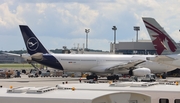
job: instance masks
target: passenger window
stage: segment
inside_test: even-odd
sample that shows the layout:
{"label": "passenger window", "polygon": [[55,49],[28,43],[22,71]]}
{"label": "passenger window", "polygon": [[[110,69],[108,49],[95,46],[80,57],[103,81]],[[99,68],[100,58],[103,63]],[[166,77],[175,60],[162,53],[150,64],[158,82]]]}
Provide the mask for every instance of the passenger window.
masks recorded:
{"label": "passenger window", "polygon": [[175,98],[174,103],[180,103],[180,99],[176,99]]}
{"label": "passenger window", "polygon": [[167,99],[159,99],[159,103],[169,103],[169,100]]}
{"label": "passenger window", "polygon": [[138,103],[138,101],[136,100],[130,100],[129,103]]}

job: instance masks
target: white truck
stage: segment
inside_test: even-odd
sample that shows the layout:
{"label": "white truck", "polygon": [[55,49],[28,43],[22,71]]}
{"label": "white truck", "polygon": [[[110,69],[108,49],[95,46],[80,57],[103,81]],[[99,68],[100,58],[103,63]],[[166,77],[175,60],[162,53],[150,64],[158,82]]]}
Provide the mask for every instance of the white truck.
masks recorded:
{"label": "white truck", "polygon": [[145,76],[141,77],[132,76],[131,78],[133,81],[142,82],[152,82],[156,81],[156,78],[155,74],[146,74]]}

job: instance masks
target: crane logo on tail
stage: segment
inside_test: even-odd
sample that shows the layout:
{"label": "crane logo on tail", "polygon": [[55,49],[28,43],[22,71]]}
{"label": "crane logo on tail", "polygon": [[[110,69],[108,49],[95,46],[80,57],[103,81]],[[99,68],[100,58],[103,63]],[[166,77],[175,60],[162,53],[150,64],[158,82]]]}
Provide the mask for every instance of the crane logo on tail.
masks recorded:
{"label": "crane logo on tail", "polygon": [[39,43],[37,39],[34,37],[32,37],[28,39],[27,42],[27,46],[29,50],[34,51],[39,47]]}
{"label": "crane logo on tail", "polygon": [[153,31],[153,34],[149,35],[155,38],[152,42],[153,43],[156,50],[157,50],[157,54],[159,55],[163,54],[162,53],[165,49],[168,50],[168,48],[171,52],[175,52],[177,48],[167,35],[166,35],[160,30],[151,24],[145,21],[143,22],[146,24],[146,28],[151,29],[149,30]]}

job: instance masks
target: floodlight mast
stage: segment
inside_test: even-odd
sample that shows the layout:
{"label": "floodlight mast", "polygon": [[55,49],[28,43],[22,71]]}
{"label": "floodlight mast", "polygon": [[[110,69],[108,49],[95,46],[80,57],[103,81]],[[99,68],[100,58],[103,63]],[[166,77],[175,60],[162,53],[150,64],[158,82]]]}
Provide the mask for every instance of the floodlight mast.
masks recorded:
{"label": "floodlight mast", "polygon": [[117,27],[115,26],[113,26],[112,30],[114,30],[114,45],[116,42],[116,33]]}
{"label": "floodlight mast", "polygon": [[88,34],[90,31],[90,29],[85,29],[86,37],[86,50],[88,50]]}
{"label": "floodlight mast", "polygon": [[117,27],[115,26],[113,26],[112,30],[114,30],[114,38],[113,51],[114,55],[115,54],[115,50],[116,38],[116,33]]}
{"label": "floodlight mast", "polygon": [[136,36],[136,42],[138,42],[138,32],[140,29],[140,27],[138,26],[134,26],[134,30],[137,31]]}

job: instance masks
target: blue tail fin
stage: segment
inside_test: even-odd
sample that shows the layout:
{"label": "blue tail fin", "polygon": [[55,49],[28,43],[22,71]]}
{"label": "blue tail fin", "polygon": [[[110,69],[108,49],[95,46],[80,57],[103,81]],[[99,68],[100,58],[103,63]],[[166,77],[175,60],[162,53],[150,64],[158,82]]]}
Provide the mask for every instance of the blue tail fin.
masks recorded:
{"label": "blue tail fin", "polygon": [[19,25],[23,38],[28,52],[31,56],[32,55],[36,53],[44,53],[42,54],[48,53],[48,52],[41,43],[38,39],[30,29],[28,26],[24,25]]}

